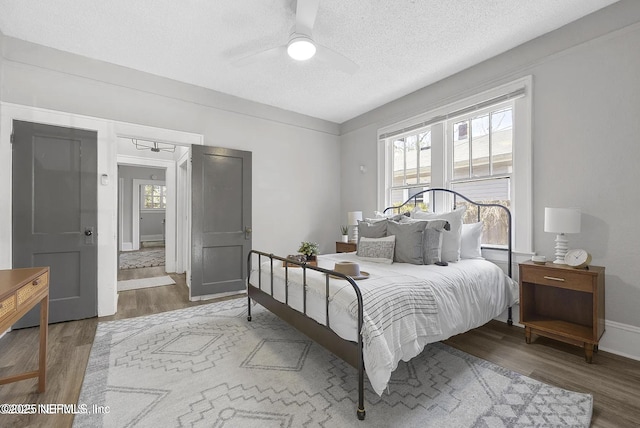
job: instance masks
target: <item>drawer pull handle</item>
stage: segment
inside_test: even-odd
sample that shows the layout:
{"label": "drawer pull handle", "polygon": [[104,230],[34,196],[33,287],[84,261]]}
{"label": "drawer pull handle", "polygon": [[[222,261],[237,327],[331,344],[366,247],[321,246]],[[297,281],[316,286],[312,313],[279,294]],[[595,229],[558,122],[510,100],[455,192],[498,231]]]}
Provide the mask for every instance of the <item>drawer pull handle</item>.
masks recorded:
{"label": "drawer pull handle", "polygon": [[33,286],[37,286],[39,284],[39,280],[37,279],[35,280],[33,280],[32,283]]}
{"label": "drawer pull handle", "polygon": [[544,276],[544,279],[556,281],[563,282],[565,282],[565,279],[563,278],[554,277],[548,276]]}

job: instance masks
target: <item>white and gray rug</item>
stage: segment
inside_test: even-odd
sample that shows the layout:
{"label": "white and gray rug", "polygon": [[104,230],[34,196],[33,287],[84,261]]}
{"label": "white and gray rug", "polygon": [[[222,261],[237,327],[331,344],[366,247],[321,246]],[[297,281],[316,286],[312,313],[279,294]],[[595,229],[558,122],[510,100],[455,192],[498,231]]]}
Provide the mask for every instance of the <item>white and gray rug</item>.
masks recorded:
{"label": "white and gray rug", "polygon": [[160,248],[144,249],[139,251],[121,252],[119,255],[119,269],[128,269],[148,267],[163,266],[165,265],[165,247]]}
{"label": "white and gray rug", "polygon": [[[356,419],[357,371],[295,330],[260,306],[254,306],[252,322],[246,321],[246,299],[238,299],[143,317],[99,323],[79,399],[79,405],[87,405],[88,414],[76,414],[74,422],[75,427],[270,427],[345,427],[508,427],[589,426],[592,410],[592,396],[556,388],[497,366],[440,343],[429,345],[421,355],[406,363],[402,361],[393,375],[388,390],[380,398],[367,386],[366,399],[366,421]],[[94,406],[109,406],[108,413],[91,413]]]}
{"label": "white and gray rug", "polygon": [[170,285],[175,284],[175,282],[169,275],[163,276],[144,278],[125,280],[121,280],[117,282],[117,291],[119,292],[147,288]]}

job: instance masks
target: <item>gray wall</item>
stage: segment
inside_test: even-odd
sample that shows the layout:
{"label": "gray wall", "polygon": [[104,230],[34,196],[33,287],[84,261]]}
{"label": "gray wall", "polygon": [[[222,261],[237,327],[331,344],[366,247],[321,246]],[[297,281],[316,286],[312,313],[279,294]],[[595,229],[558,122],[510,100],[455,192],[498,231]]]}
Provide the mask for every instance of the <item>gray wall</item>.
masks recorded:
{"label": "gray wall", "polygon": [[0,94],[0,101],[162,128],[203,134],[206,145],[251,151],[253,156],[253,248],[284,254],[294,253],[302,240],[318,241],[322,252],[334,252],[339,233],[340,159],[338,125],[332,123],[144,73],[44,47],[5,36],[3,44],[3,67],[4,78]]}
{"label": "gray wall", "polygon": [[[582,233],[569,236],[570,247],[587,249],[593,256],[593,265],[606,266],[606,319],[640,327],[640,254],[638,216],[640,208],[640,169],[638,165],[640,158],[640,54],[640,1],[623,1],[508,52],[342,124],[342,212],[360,208],[367,214],[383,207],[377,206],[377,162],[376,141],[378,128],[527,75],[533,75],[533,229],[534,251],[552,257],[555,235],[543,232],[544,206],[580,207],[583,213]],[[364,175],[358,170],[361,164],[368,166]]]}
{"label": "gray wall", "polygon": [[[133,242],[132,229],[132,223],[133,179],[151,180],[151,176],[155,175],[157,181],[165,182],[165,170],[156,168],[125,166],[118,166],[118,177],[123,179],[122,212],[123,212],[122,227],[123,232],[122,241],[131,243]],[[161,212],[154,213],[144,212],[140,212],[140,234],[141,238],[146,235],[163,235],[163,225],[161,221],[165,215],[164,210]]]}

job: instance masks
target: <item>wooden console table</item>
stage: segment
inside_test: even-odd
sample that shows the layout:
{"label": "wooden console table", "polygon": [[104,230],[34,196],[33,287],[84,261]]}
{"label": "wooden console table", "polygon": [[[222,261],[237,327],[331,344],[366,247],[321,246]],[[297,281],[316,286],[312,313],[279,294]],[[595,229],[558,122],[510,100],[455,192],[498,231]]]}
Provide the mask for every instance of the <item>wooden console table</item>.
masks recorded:
{"label": "wooden console table", "polygon": [[38,370],[11,376],[0,379],[0,385],[36,377],[38,377],[38,392],[44,392],[46,384],[47,346],[48,330],[49,284],[49,267],[36,267],[31,268],[0,270],[0,332],[4,332],[40,302],[40,326],[39,361]]}

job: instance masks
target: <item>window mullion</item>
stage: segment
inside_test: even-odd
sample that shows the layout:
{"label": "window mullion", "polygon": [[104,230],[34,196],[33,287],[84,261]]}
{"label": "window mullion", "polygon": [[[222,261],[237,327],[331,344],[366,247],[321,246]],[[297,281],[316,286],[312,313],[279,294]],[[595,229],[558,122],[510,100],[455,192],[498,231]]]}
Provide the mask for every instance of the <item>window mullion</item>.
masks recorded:
{"label": "window mullion", "polygon": [[468,163],[469,161],[468,170],[468,175],[470,178],[473,177],[473,167],[472,163],[473,157],[473,152],[472,148],[473,144],[473,134],[472,127],[473,121],[474,120],[470,119],[467,121],[468,125],[468,138],[469,142],[468,146],[469,158]]}
{"label": "window mullion", "polygon": [[419,137],[419,133],[416,137],[416,182],[418,186],[421,183],[420,168],[421,143]]}
{"label": "window mullion", "polygon": [[488,139],[489,148],[488,153],[489,171],[489,175],[493,175],[493,158],[492,154],[493,130],[492,122],[493,118],[493,112],[490,112],[488,115],[489,120]]}
{"label": "window mullion", "polygon": [[407,172],[406,168],[407,164],[406,159],[407,161],[407,142],[405,137],[403,140],[403,185],[407,185]]}

